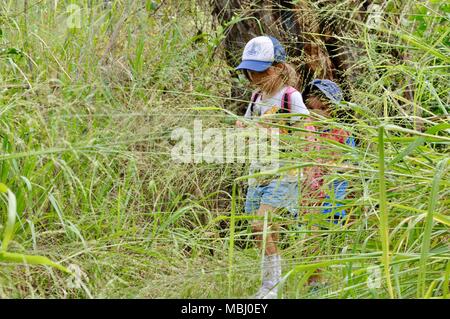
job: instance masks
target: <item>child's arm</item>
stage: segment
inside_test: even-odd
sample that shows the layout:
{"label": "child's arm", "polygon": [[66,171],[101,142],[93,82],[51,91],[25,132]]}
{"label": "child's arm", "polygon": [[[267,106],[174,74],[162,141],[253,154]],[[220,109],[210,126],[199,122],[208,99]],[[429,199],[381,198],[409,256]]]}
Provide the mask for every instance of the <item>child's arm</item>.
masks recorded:
{"label": "child's arm", "polygon": [[[322,184],[323,180],[322,175],[323,177],[323,170],[321,166],[311,166],[304,169],[304,184],[310,192],[315,192],[319,190]],[[314,126],[310,124],[306,124],[305,129],[311,133],[306,133],[305,137],[307,144],[303,151],[307,154],[318,152],[320,149],[320,145],[317,139],[316,134],[317,130]],[[317,162],[321,162],[320,158],[316,157],[315,160]],[[312,121],[308,117],[307,121]]]}
{"label": "child's arm", "polygon": [[[291,99],[290,103],[291,103],[290,109],[291,107],[290,113],[295,114],[300,114],[309,115],[310,113],[305,104],[304,103],[302,96],[300,92],[296,91],[291,94]],[[289,118],[292,125],[294,125],[302,118],[299,116],[293,116]]]}
{"label": "child's arm", "polygon": [[235,125],[235,126],[239,128],[243,128],[245,127],[244,123],[239,120],[236,120]]}

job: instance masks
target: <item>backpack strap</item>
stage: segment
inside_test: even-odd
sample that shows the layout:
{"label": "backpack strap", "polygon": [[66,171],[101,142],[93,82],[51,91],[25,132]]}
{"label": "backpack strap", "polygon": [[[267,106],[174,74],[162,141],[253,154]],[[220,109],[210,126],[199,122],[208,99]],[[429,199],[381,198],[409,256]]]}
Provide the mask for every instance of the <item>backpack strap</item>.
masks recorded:
{"label": "backpack strap", "polygon": [[258,91],[254,93],[253,94],[251,99],[250,112],[251,110],[250,114],[253,115],[254,109],[254,108],[256,101],[260,95],[261,93],[262,92]]}
{"label": "backpack strap", "polygon": [[283,113],[290,113],[291,111],[291,95],[298,90],[290,86],[286,89],[282,99],[282,103],[280,112]]}
{"label": "backpack strap", "polygon": [[[290,86],[286,89],[286,90],[283,96],[280,110],[278,111],[281,113],[291,113],[291,95],[298,90]],[[286,124],[289,126],[291,126],[291,124],[288,120]],[[288,132],[289,134],[293,132],[289,128]]]}

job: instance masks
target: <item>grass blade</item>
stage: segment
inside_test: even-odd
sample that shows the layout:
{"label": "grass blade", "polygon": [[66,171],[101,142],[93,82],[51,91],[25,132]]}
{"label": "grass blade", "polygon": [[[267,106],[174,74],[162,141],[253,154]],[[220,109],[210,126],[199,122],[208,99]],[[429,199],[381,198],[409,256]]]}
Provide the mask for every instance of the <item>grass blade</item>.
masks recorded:
{"label": "grass blade", "polygon": [[384,145],[384,126],[380,126],[379,129],[378,139],[379,145],[379,185],[380,197],[379,201],[380,215],[380,231],[383,254],[383,258],[382,259],[390,298],[395,298],[394,293],[390,275],[390,259],[389,236],[388,214],[387,205],[385,173]]}
{"label": "grass blade", "polygon": [[438,201],[439,185],[441,178],[445,171],[448,159],[443,159],[438,163],[434,177],[433,181],[428,210],[425,221],[425,227],[423,237],[421,253],[421,257],[419,267],[419,272],[417,288],[417,297],[425,296],[425,288],[426,270],[427,262],[430,246],[431,235],[433,224],[433,215]]}
{"label": "grass blade", "polygon": [[71,272],[65,267],[52,261],[46,257],[42,256],[34,255],[29,255],[17,253],[5,252],[0,252],[0,261],[10,263],[21,263],[35,265],[44,265],[53,267],[62,271],[70,274]]}
{"label": "grass blade", "polygon": [[55,268],[67,273],[71,273],[68,269],[63,266],[56,263],[47,258],[42,256],[28,255],[24,254],[7,252],[8,245],[13,237],[14,233],[14,229],[17,212],[16,211],[17,204],[15,195],[7,186],[0,182],[0,193],[7,193],[8,197],[8,217],[6,223],[5,230],[3,234],[2,246],[0,253],[0,262],[17,263],[22,263],[38,265],[47,265]]}
{"label": "grass blade", "polygon": [[8,189],[6,185],[0,183],[0,192],[7,193],[8,199],[8,215],[4,232],[3,237],[1,249],[2,252],[6,252],[9,243],[13,236],[16,217],[16,198],[13,192]]}
{"label": "grass blade", "polygon": [[230,228],[229,255],[229,260],[228,283],[228,297],[231,297],[232,287],[233,273],[233,269],[234,247],[234,243],[235,225],[236,203],[236,182],[234,182],[232,188],[232,198],[231,209],[230,224]]}

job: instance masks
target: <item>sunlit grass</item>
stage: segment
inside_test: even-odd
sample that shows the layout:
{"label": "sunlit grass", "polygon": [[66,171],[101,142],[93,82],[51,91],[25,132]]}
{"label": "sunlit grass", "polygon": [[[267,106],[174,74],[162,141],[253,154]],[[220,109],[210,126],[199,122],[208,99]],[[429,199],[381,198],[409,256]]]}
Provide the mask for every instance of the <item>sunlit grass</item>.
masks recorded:
{"label": "sunlit grass", "polygon": [[[246,297],[254,293],[260,281],[260,260],[249,225],[251,218],[243,214],[246,167],[240,164],[176,164],[170,158],[172,130],[177,127],[191,128],[195,118],[201,118],[208,127],[228,128],[238,114],[234,114],[235,106],[246,101],[229,99],[232,81],[244,87],[244,80],[231,80],[220,50],[211,55],[227,30],[211,30],[209,13],[197,13],[198,24],[203,26],[204,38],[198,36],[187,4],[173,1],[154,12],[149,8],[140,8],[138,2],[115,1],[111,9],[105,10],[100,3],[88,8],[88,1],[83,2],[81,28],[67,28],[65,3],[49,1],[37,6],[30,2],[27,16],[22,14],[22,2],[6,1],[2,5],[0,71],[0,133],[2,152],[0,156],[1,207],[0,212],[0,298],[48,297],[209,298]],[[448,49],[445,32],[426,36],[395,24],[390,16],[379,30],[356,29],[348,35],[361,51],[356,65],[364,71],[350,86],[352,100],[342,106],[346,111],[345,120],[334,118],[328,124],[349,130],[359,143],[355,150],[328,142],[329,147],[344,154],[346,161],[327,164],[332,169],[345,168],[352,192],[344,203],[351,218],[342,226],[329,225],[307,205],[301,209],[307,213],[296,220],[280,215],[284,282],[282,296],[288,298],[448,298],[450,277],[448,145],[450,141],[448,118]],[[317,165],[317,159],[328,154],[303,154],[304,139],[293,136],[292,166]],[[319,268],[326,285],[312,292],[304,283]],[[416,88],[413,102],[404,98],[405,79],[412,79]],[[410,52],[410,62],[391,58],[388,53],[393,48]],[[75,266],[82,270],[81,285],[73,288],[73,275],[63,272]],[[369,288],[368,283],[380,270],[380,286]],[[345,5],[323,11],[324,18],[342,11]],[[402,15],[414,8],[403,8]]]}

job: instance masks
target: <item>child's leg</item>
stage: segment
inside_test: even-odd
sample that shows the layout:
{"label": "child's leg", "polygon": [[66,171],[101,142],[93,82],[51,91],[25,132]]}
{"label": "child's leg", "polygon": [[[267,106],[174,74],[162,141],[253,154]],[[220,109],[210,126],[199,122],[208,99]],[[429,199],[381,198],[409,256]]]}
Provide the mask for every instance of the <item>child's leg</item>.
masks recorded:
{"label": "child's leg", "polygon": [[[265,255],[269,256],[272,255],[278,254],[277,244],[278,236],[275,225],[269,225],[268,223],[268,227],[265,245]],[[253,230],[256,234],[256,242],[259,248],[261,249],[263,245],[264,219],[258,219],[253,224]],[[262,218],[267,214],[269,214],[276,209],[272,206],[264,204],[262,203],[257,211],[257,217]]]}
{"label": "child's leg", "polygon": [[[267,234],[265,241],[265,253],[263,263],[263,280],[262,285],[255,297],[258,298],[276,298],[278,289],[277,285],[281,278],[281,259],[277,249],[278,236],[277,232],[278,228],[275,224],[268,225]],[[262,248],[264,241],[263,237],[264,227],[264,219],[259,219],[253,223],[253,230],[256,234],[257,247]],[[261,204],[257,212],[258,217],[263,218],[265,215],[275,211],[275,207],[265,204]]]}
{"label": "child's leg", "polygon": [[346,210],[338,208],[344,205],[339,202],[345,198],[348,186],[348,182],[344,180],[335,180],[330,186],[330,195],[326,195],[326,198],[323,204],[323,207],[330,207],[328,208],[323,208],[322,213],[327,214],[331,214],[330,219],[333,223],[337,224],[341,220],[346,217]]}
{"label": "child's leg", "polygon": [[256,298],[277,298],[278,284],[281,279],[281,258],[279,254],[277,245],[279,237],[277,225],[271,223],[268,227],[266,238],[263,238],[264,228],[264,217],[268,214],[275,212],[279,208],[286,208],[294,213],[298,213],[298,187],[297,183],[285,182],[279,180],[275,180],[263,187],[262,190],[260,205],[257,211],[258,220],[253,224],[253,229],[258,235],[256,239],[259,247],[261,247],[263,242],[265,245],[263,264],[263,283],[259,292],[257,293]]}

